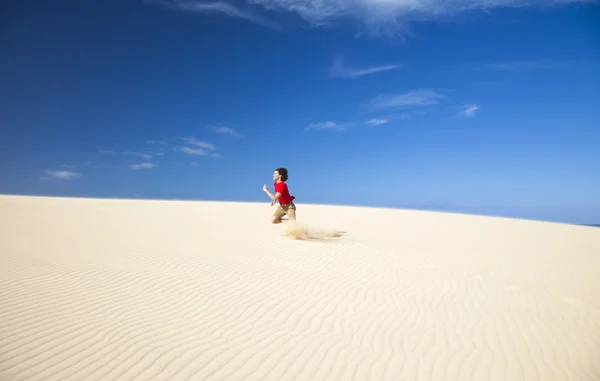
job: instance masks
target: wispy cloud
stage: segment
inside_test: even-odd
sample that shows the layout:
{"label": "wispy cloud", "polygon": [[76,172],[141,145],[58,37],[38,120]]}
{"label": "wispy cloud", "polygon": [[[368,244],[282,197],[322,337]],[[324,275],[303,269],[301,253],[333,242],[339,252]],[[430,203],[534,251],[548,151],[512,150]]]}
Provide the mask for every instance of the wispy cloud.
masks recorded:
{"label": "wispy cloud", "polygon": [[465,107],[460,113],[459,115],[465,117],[470,118],[474,117],[479,110],[480,110],[480,106],[475,104],[471,104],[466,106]]}
{"label": "wispy cloud", "polygon": [[[115,165],[115,161],[121,161],[122,164],[134,169],[147,169],[156,167],[157,165],[149,162],[155,157],[164,156],[165,147],[167,147],[167,141],[161,140],[145,140],[141,146],[135,147],[131,150],[122,151],[101,149],[96,151],[96,154],[113,157],[116,159],[109,159],[113,162],[112,165]],[[94,161],[86,160],[83,164],[90,165],[103,165],[104,160],[102,160],[96,157]]]}
{"label": "wispy cloud", "polygon": [[207,150],[215,150],[216,148],[214,144],[205,142],[199,140],[194,137],[187,137],[186,140],[188,144],[197,146]]}
{"label": "wispy cloud", "polygon": [[330,69],[330,76],[335,77],[350,78],[354,78],[361,77],[366,75],[373,74],[396,69],[400,68],[400,65],[396,64],[392,64],[375,66],[367,68],[354,68],[345,66],[343,59],[341,57],[337,57],[333,59],[333,63]]}
{"label": "wispy cloud", "polygon": [[192,0],[144,0],[149,4],[156,4],[164,7],[187,12],[208,14],[217,13],[245,20],[268,28],[282,29],[281,25],[261,16],[249,7],[262,11],[294,13],[312,27],[336,27],[346,21],[352,21],[357,23],[360,33],[375,36],[390,36],[410,33],[411,24],[415,22],[432,21],[454,17],[462,13],[477,11],[488,12],[497,9],[524,8],[545,8],[567,5],[571,3],[591,3],[598,0],[428,0],[244,0],[247,5],[244,9],[223,1],[208,2]]}
{"label": "wispy cloud", "polygon": [[65,180],[69,180],[80,177],[81,175],[82,174],[76,172],[65,170],[60,170],[54,171],[49,169],[45,169],[44,172],[45,175],[55,179]]}
{"label": "wispy cloud", "polygon": [[122,153],[124,154],[122,155],[133,155],[142,157],[143,159],[150,160],[152,157],[152,155],[147,153],[130,151],[126,151]]}
{"label": "wispy cloud", "polygon": [[297,14],[312,27],[328,27],[335,26],[339,21],[350,20],[358,22],[361,30],[370,35],[394,35],[408,32],[410,23],[421,21],[428,21],[445,18],[472,11],[488,11],[496,9],[501,9],[531,7],[547,7],[579,2],[590,2],[594,0],[454,0],[289,0],[247,0],[252,4],[262,5],[265,9],[272,11],[292,12]]}
{"label": "wispy cloud", "polygon": [[144,169],[148,169],[155,168],[156,166],[156,164],[148,162],[143,162],[145,163],[141,163],[131,164],[130,166],[131,168],[137,170]]}
{"label": "wispy cloud", "polygon": [[334,121],[327,121],[325,122],[311,123],[307,126],[305,127],[305,131],[314,130],[328,130],[337,132],[341,132],[344,131],[346,126],[350,126],[354,124],[352,123],[343,123],[341,124]]}
{"label": "wispy cloud", "polygon": [[421,89],[401,94],[383,94],[379,95],[365,104],[363,106],[370,110],[375,111],[393,109],[397,109],[409,107],[433,105],[437,104],[447,99],[444,95],[434,90],[428,89]]}
{"label": "wispy cloud", "polygon": [[231,136],[236,138],[240,138],[244,137],[239,132],[232,128],[224,126],[221,126],[217,127],[213,127],[213,131],[219,134],[223,134]]}
{"label": "wispy cloud", "polygon": [[387,119],[371,119],[366,122],[366,124],[373,126],[376,126],[385,124],[389,122],[389,120]]}
{"label": "wispy cloud", "polygon": [[[216,152],[208,152],[208,151],[201,148],[200,148],[181,147],[180,151],[190,155],[202,156],[207,157],[218,159],[223,157],[222,155]],[[196,162],[192,162],[191,161],[192,165],[196,165],[198,163]]]}
{"label": "wispy cloud", "polygon": [[[211,2],[207,2],[188,0],[173,0],[169,1],[165,0],[146,0],[146,3],[154,3],[166,7],[188,12],[201,13],[219,13],[227,15],[231,17],[242,19],[262,26],[274,29],[281,29],[281,26],[275,22],[262,17],[249,10],[236,7],[226,2],[219,1]],[[248,3],[254,2],[251,0]]]}
{"label": "wispy cloud", "polygon": [[207,150],[200,148],[193,148],[186,146],[180,148],[180,151],[190,155],[207,156],[209,154]]}
{"label": "wispy cloud", "polygon": [[[214,144],[199,140],[192,136],[182,139],[188,144],[185,146],[177,148],[181,152],[191,155],[210,157],[215,159],[224,157],[220,153],[216,152],[216,147]],[[196,147],[189,147],[194,146]]]}

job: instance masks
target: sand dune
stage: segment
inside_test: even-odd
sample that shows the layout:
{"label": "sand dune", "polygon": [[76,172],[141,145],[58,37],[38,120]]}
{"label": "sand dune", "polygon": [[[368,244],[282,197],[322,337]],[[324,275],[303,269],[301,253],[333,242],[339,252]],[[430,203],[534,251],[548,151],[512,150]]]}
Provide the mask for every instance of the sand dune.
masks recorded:
{"label": "sand dune", "polygon": [[[298,219],[315,234],[307,240],[293,240],[283,234],[283,226],[268,224],[273,209],[267,204],[237,203],[82,199],[0,196],[0,380],[202,380],[407,381],[411,380],[600,381],[600,229],[532,221],[412,211],[308,205],[298,204]],[[335,230],[345,232],[340,238],[321,233]]]}

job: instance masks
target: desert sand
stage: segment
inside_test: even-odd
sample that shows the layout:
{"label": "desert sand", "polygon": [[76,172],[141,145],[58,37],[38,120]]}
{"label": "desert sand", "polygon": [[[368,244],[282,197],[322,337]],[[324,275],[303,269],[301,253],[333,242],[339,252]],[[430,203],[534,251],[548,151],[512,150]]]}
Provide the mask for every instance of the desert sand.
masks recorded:
{"label": "desert sand", "polygon": [[[0,381],[39,380],[137,380],[266,381],[270,380],[345,381],[473,380],[482,381],[600,381],[600,228],[555,223],[418,211],[297,204],[299,221],[310,228],[308,240],[294,240],[282,233],[285,226],[268,223],[273,209],[266,203],[117,200],[0,196]],[[327,235],[332,228],[344,232],[339,238]]]}

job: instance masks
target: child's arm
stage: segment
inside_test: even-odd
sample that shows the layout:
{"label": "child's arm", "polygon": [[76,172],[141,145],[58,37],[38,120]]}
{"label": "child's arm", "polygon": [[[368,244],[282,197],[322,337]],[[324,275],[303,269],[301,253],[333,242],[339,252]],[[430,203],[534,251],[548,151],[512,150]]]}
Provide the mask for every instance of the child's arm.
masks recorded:
{"label": "child's arm", "polygon": [[263,189],[272,200],[273,202],[277,200],[281,195],[282,194],[278,192],[274,195],[271,193],[266,185],[265,186],[264,184]]}

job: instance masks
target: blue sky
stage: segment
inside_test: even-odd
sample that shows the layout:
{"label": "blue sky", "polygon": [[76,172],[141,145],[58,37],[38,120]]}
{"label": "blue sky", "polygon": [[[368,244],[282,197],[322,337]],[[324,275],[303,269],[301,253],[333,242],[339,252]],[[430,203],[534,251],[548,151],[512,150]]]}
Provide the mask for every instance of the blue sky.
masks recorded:
{"label": "blue sky", "polygon": [[13,1],[3,7],[0,72],[0,193],[30,195],[255,201],[270,202],[260,188],[265,182],[272,188],[271,173],[278,166],[290,169],[289,187],[297,202],[429,209],[578,223],[600,222],[600,10],[597,3],[582,1],[445,0],[258,0],[234,2],[90,0],[86,1]]}

